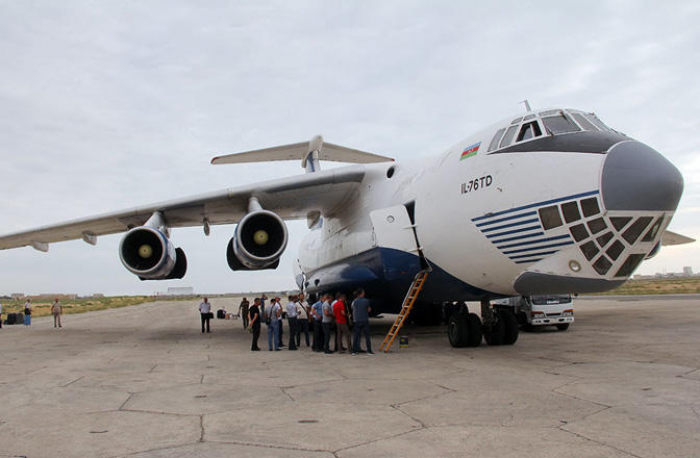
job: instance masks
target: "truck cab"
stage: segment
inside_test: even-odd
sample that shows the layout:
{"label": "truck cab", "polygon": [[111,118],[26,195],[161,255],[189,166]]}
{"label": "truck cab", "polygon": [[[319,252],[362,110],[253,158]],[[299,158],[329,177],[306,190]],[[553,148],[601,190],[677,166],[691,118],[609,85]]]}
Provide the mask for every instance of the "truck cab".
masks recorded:
{"label": "truck cab", "polygon": [[574,313],[572,296],[567,294],[556,294],[554,295],[520,296],[503,299],[494,302],[497,306],[504,307],[512,307],[519,324],[526,328],[531,328],[535,326],[545,326],[552,325],[556,326],[558,330],[563,331],[567,330],[574,321]]}

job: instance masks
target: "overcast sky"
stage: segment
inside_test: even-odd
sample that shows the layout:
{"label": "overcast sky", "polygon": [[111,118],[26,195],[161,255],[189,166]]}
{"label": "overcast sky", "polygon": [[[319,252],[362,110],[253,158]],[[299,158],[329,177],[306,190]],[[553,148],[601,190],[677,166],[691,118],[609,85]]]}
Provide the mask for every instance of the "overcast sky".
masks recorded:
{"label": "overcast sky", "polygon": [[[141,1],[100,2],[0,0],[0,234],[69,219],[301,172],[298,163],[211,166],[208,161],[215,155],[302,141],[320,133],[328,141],[402,159],[429,157],[495,121],[522,111],[521,101],[528,98],[534,109],[562,105],[596,112],[605,123],[659,150],[683,172],[686,189],[670,229],[700,239],[700,50],[700,3],[692,1],[530,2],[289,1],[213,2]],[[234,227],[216,226],[206,238],[200,228],[174,230],[173,240],[187,251],[189,272],[183,281],[142,282],[123,268],[117,255],[119,235],[101,237],[96,248],[79,241],[54,244],[47,255],[28,248],[0,251],[0,294],[56,292],[126,294],[162,292],[169,286],[193,286],[197,291],[218,292],[293,288],[292,262],[305,231],[305,222],[290,223],[290,243],[277,271],[232,273],[225,262],[225,248]],[[671,272],[690,266],[700,272],[700,243],[666,249],[639,268],[638,273]]]}

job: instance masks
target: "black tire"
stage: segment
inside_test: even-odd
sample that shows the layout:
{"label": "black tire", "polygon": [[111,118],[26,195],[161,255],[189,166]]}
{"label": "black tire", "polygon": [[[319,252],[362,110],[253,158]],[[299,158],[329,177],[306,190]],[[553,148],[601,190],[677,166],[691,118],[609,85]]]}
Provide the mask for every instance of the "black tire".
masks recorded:
{"label": "black tire", "polygon": [[497,319],[497,321],[488,325],[483,326],[483,337],[487,344],[491,346],[497,346],[502,344],[505,333],[505,327],[503,322],[501,319]]}
{"label": "black tire", "polygon": [[477,315],[473,313],[469,313],[467,316],[468,328],[468,341],[467,346],[471,347],[475,347],[479,346],[482,340],[482,324],[480,319]]}
{"label": "black tire", "polygon": [[515,315],[511,311],[507,310],[499,310],[499,320],[503,323],[504,327],[504,335],[503,339],[502,344],[507,345],[513,345],[517,341],[519,333],[519,327]]}
{"label": "black tire", "polygon": [[452,316],[449,321],[447,327],[447,332],[449,341],[452,347],[459,348],[466,347],[469,341],[468,324],[467,317],[463,314],[458,313]]}
{"label": "black tire", "polygon": [[568,330],[568,329],[570,325],[569,323],[560,323],[562,324],[557,324],[556,326],[559,331],[564,331]]}

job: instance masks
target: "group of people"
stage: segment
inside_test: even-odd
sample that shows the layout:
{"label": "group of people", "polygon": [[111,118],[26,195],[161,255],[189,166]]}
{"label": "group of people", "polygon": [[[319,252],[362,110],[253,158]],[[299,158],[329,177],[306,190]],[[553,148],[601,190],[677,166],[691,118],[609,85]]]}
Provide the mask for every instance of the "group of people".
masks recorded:
{"label": "group of people", "polygon": [[[58,298],[56,298],[51,306],[51,313],[53,317],[54,321],[54,328],[58,327],[62,327],[61,318],[62,313],[63,315],[63,308]],[[25,326],[30,326],[33,309],[30,299],[27,299],[24,304],[23,311],[24,318],[23,322]],[[3,308],[0,302],[0,330],[2,327],[3,322],[2,317]]]}
{"label": "group of people", "polygon": [[[367,354],[373,355],[369,330],[369,315],[371,311],[370,302],[366,299],[364,290],[360,289],[355,292],[353,302],[349,305],[346,295],[340,292],[336,296],[324,294],[319,297],[311,295],[308,301],[303,293],[295,296],[289,296],[285,306],[279,297],[275,297],[266,305],[267,296],[256,298],[251,306],[245,297],[239,306],[239,313],[243,318],[243,327],[252,333],[251,351],[259,351],[258,341],[263,323],[267,326],[268,351],[278,351],[285,347],[283,338],[284,330],[283,321],[286,317],[289,328],[288,350],[297,350],[301,343],[301,335],[304,335],[306,346],[311,346],[314,351],[329,354],[337,352],[344,353],[349,352],[354,356],[361,351],[361,336],[365,338]],[[335,334],[334,349],[330,349],[332,335]],[[353,328],[352,339],[350,330],[351,324]],[[309,339],[312,332],[313,340]]]}

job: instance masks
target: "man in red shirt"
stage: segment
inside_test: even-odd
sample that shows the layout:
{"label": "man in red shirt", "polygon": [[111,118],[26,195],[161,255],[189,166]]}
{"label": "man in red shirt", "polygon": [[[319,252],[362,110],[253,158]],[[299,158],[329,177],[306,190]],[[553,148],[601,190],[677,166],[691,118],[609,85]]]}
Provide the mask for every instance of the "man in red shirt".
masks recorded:
{"label": "man in red shirt", "polygon": [[[340,352],[344,353],[350,349],[352,345],[350,331],[348,324],[348,317],[345,303],[347,300],[345,295],[341,293],[337,301],[333,305],[333,310],[336,322],[337,329],[336,336],[336,345],[340,350]],[[347,347],[342,347],[342,341],[344,335],[346,339]]]}

